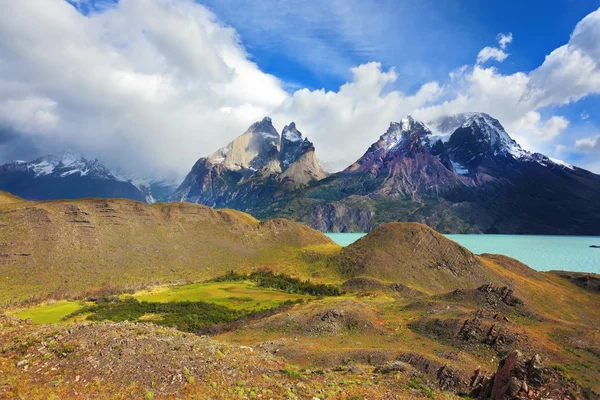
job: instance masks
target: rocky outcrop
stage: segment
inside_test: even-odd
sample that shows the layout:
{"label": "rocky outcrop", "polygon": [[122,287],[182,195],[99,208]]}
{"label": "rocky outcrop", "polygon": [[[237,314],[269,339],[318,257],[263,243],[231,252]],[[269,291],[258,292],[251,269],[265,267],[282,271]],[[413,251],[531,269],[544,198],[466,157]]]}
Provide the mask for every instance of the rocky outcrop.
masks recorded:
{"label": "rocky outcrop", "polygon": [[484,284],[476,290],[485,294],[487,302],[491,305],[495,305],[497,301],[500,301],[507,305],[512,307],[524,304],[522,300],[514,296],[513,290],[506,286],[495,286],[491,284]]}
{"label": "rocky outcrop", "polygon": [[600,293],[600,274],[588,273],[583,273],[564,271],[551,271],[550,273],[554,274],[563,278],[584,289],[594,293]]}
{"label": "rocky outcrop", "polygon": [[485,377],[478,368],[471,379],[471,396],[480,399],[502,400],[517,399],[558,398],[563,398],[567,388],[556,387],[557,381],[549,380],[551,373],[548,369],[544,368],[540,356],[536,354],[528,360],[520,351],[515,351],[502,361],[496,373],[490,377]]}
{"label": "rocky outcrop", "polygon": [[400,355],[397,359],[397,361],[408,364],[418,371],[425,375],[429,380],[435,382],[440,389],[442,390],[454,392],[460,392],[464,390],[467,384],[465,379],[459,371],[455,370],[447,365],[434,360],[417,353],[412,353],[408,352]]}

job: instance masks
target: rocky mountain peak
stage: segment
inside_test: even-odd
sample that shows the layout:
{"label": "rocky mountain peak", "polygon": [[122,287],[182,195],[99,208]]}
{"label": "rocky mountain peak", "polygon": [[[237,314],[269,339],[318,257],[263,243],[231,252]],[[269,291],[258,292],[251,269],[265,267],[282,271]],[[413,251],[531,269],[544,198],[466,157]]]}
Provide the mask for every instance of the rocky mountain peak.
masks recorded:
{"label": "rocky mountain peak", "polygon": [[208,161],[214,164],[222,164],[227,168],[233,170],[248,169],[256,171],[262,168],[276,157],[279,150],[280,140],[279,134],[272,124],[272,120],[267,116],[260,121],[254,123],[249,127],[245,133],[235,139],[226,146],[218,150],[209,156]]}
{"label": "rocky mountain peak", "polygon": [[7,170],[25,172],[35,177],[49,176],[60,177],[66,177],[71,175],[80,176],[87,176],[99,179],[114,179],[114,177],[108,169],[97,159],[90,160],[86,159],[82,154],[77,154],[70,150],[57,154],[51,154],[41,157],[29,162],[23,161],[14,161],[3,166]]}
{"label": "rocky mountain peak", "polygon": [[387,152],[393,150],[399,149],[403,150],[410,149],[414,149],[423,145],[429,148],[429,140],[428,138],[431,134],[431,132],[425,124],[416,120],[410,116],[407,116],[399,122],[391,122],[388,129],[380,138],[376,147]]}
{"label": "rocky mountain peak", "polygon": [[314,151],[314,146],[307,138],[303,138],[302,134],[296,127],[295,123],[293,122],[286,126],[285,126],[282,132],[282,138],[279,157],[281,162],[281,166],[283,170],[287,169],[290,165],[300,159],[301,156],[310,151]]}
{"label": "rocky mountain peak", "polygon": [[[499,121],[484,113],[472,113],[461,115],[465,120],[451,135],[446,145],[447,150],[452,160],[466,166],[479,164],[483,158],[495,158],[499,156],[503,158],[511,158],[515,160],[527,160],[531,155],[530,153],[521,148],[517,142],[511,138]],[[460,121],[459,117],[456,121]]]}
{"label": "rocky mountain peak", "polygon": [[302,140],[302,136],[301,132],[297,129],[295,124],[296,123],[292,122],[290,124],[285,126],[282,132],[282,143],[286,141],[289,142],[293,142],[300,141]]}
{"label": "rocky mountain peak", "polygon": [[414,126],[416,121],[409,115],[404,118],[401,121],[402,130],[404,131],[408,131],[412,130]]}
{"label": "rocky mountain peak", "polygon": [[261,134],[266,137],[269,138],[279,139],[279,134],[273,125],[270,117],[264,117],[261,121],[257,121],[250,126],[246,132],[246,133],[256,133]]}

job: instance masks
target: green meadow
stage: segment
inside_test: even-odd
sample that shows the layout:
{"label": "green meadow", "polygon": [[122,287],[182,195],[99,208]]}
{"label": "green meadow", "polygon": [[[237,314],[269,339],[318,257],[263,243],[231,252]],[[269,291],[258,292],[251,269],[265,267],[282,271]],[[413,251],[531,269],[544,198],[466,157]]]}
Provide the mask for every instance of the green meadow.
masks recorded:
{"label": "green meadow", "polygon": [[78,301],[61,301],[53,304],[44,304],[21,310],[9,313],[23,320],[30,319],[35,324],[45,324],[62,322],[62,318],[83,308],[84,304]]}
{"label": "green meadow", "polygon": [[291,294],[279,290],[257,287],[253,282],[211,282],[209,283],[197,283],[178,286],[154,288],[148,291],[142,291],[132,295],[136,300],[150,302],[181,302],[185,301],[196,302],[200,301],[212,303],[238,310],[251,311],[276,307],[287,301],[306,300],[313,297],[301,294]]}
{"label": "green meadow", "polygon": [[[120,296],[121,300],[132,298],[140,302],[159,303],[184,302],[206,302],[226,307],[233,310],[250,312],[277,307],[287,301],[307,300],[315,297],[302,294],[292,294],[273,289],[258,287],[253,282],[210,282],[208,283],[198,283],[176,286],[170,286],[158,287],[138,292],[132,295],[124,294]],[[69,322],[74,319],[62,320],[67,316],[82,309],[87,303],[77,301],[63,301],[52,304],[44,304],[24,309],[13,311],[8,313],[23,319],[31,319],[32,323],[39,324]]]}

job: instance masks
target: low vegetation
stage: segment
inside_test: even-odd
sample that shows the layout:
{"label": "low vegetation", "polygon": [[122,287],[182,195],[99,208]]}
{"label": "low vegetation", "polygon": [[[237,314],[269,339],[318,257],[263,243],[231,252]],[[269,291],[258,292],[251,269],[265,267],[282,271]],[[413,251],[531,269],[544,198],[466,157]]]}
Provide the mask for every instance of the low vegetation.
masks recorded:
{"label": "low vegetation", "polygon": [[[600,299],[593,278],[540,273],[506,257],[473,254],[420,224],[389,224],[343,250],[319,233],[283,220],[261,222],[241,213],[182,204],[148,206],[123,200],[87,200],[29,203],[12,200],[0,205],[0,305],[11,307],[0,320],[0,398],[62,399],[95,397],[117,399],[209,398],[388,399],[457,398],[457,393],[471,393],[474,369],[481,367],[478,383],[484,384],[498,368],[501,360],[518,350],[532,366],[555,367],[543,371],[548,380],[523,382],[539,397],[569,398],[594,398],[600,391]],[[15,303],[30,299],[33,307],[17,310]],[[42,303],[49,298],[74,300]]]}
{"label": "low vegetation", "polygon": [[[187,332],[195,332],[209,325],[231,322],[251,315],[253,311],[238,310],[215,304],[204,302],[153,302],[139,301],[133,297],[111,302],[103,302],[98,304],[86,306],[65,317],[66,320],[81,315],[87,315],[86,319],[90,321],[106,321],[121,322],[126,321],[149,322],[163,326],[172,327]],[[283,304],[292,304],[291,300]]]}
{"label": "low vegetation", "polygon": [[282,290],[288,293],[296,293],[317,296],[338,296],[343,294],[337,286],[325,284],[317,284],[313,283],[308,280],[303,281],[285,274],[278,274],[268,270],[262,270],[253,272],[249,274],[237,273],[233,270],[224,275],[213,279],[212,281],[217,282],[251,281],[256,283],[260,287]]}

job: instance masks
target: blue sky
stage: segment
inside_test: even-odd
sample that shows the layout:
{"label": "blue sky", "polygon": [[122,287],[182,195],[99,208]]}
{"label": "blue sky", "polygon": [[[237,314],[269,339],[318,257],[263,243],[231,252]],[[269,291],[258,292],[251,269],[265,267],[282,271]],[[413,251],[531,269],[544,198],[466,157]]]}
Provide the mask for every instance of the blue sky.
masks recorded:
{"label": "blue sky", "polygon": [[[483,111],[495,116],[524,147],[600,172],[600,44],[600,0],[503,1],[451,0],[328,0],[254,0],[49,0],[41,5],[19,1],[0,21],[0,55],[3,59],[4,91],[0,88],[0,127],[11,132],[9,145],[0,143],[0,161],[11,157],[11,147],[40,153],[67,146],[125,168],[166,170],[184,173],[197,158],[211,152],[242,132],[250,123],[266,114],[273,116],[278,130],[292,119],[316,144],[318,157],[332,169],[342,168],[355,160],[392,122],[410,113],[426,121],[451,112]],[[500,44],[498,35],[509,35],[513,39]]]}
{"label": "blue sky", "polygon": [[364,1],[349,0],[340,2],[259,0],[252,3],[252,7],[241,7],[238,0],[201,0],[225,22],[236,28],[244,44],[263,71],[271,73],[287,81],[296,82],[303,87],[335,89],[349,79],[349,67],[371,61],[381,62],[385,68],[394,66],[405,78],[399,84],[403,90],[414,90],[427,81],[446,79],[449,71],[462,65],[471,64],[481,48],[493,44],[498,33],[511,31],[516,39],[511,45],[509,61],[497,66],[501,71],[507,73],[532,69],[541,64],[548,53],[566,43],[575,25],[586,15],[600,7],[600,0],[571,0],[529,1],[509,0],[500,2],[469,0],[428,0],[410,1],[386,0]]}

